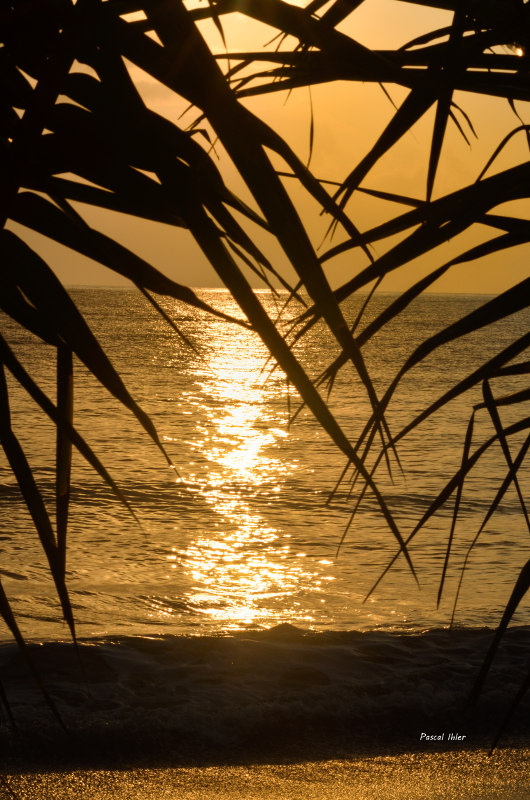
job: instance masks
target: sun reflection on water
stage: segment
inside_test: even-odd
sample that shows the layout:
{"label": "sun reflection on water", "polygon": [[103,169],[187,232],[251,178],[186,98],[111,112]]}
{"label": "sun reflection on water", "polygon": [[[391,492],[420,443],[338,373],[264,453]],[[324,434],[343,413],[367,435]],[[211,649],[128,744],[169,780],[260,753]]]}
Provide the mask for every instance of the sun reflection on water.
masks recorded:
{"label": "sun reflection on water", "polygon": [[278,404],[278,397],[283,396],[284,384],[280,377],[266,383],[261,373],[265,354],[251,332],[231,330],[228,337],[225,328],[218,327],[215,332],[209,364],[212,372],[201,374],[198,388],[202,396],[209,398],[196,412],[196,426],[192,446],[196,460],[190,467],[187,480],[212,511],[211,529],[198,531],[184,549],[175,548],[169,559],[189,577],[192,586],[185,601],[227,630],[289,619],[294,613],[298,620],[312,621],[311,613],[301,607],[296,595],[302,590],[321,591],[322,578],[312,571],[303,552],[293,550],[290,534],[275,527],[267,518],[266,510],[281,492],[286,477],[296,469],[296,464],[276,457],[274,450],[286,436],[286,409]]}

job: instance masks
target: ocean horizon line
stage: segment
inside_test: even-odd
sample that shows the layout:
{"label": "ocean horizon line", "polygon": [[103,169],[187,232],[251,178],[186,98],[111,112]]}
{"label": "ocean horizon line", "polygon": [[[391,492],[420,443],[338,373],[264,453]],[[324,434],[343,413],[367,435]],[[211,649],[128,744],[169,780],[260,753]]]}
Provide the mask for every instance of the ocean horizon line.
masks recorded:
{"label": "ocean horizon line", "polygon": [[[114,284],[80,283],[65,283],[64,285],[67,290],[74,289],[107,290],[135,290],[135,285],[126,283]],[[432,296],[465,297],[495,297],[499,293],[493,292],[453,292],[430,290],[426,290],[419,295],[420,298],[426,295]],[[226,287],[214,286],[189,286],[188,288],[195,292],[203,291],[216,292],[230,294],[230,290]],[[373,294],[380,297],[385,296],[398,296],[402,294],[399,290],[393,291],[376,290]],[[252,287],[254,293],[266,294],[270,294],[272,290],[268,288],[262,288]],[[275,293],[283,295],[290,295],[289,291],[282,288],[277,288]],[[372,293],[369,291],[363,292],[358,290],[355,296],[366,297]]]}

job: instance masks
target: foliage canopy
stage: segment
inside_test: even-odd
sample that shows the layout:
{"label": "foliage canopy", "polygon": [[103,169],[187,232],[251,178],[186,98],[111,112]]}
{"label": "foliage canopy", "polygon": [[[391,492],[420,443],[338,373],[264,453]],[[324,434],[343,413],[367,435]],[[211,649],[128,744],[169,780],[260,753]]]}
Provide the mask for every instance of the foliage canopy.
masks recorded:
{"label": "foliage canopy", "polygon": [[[382,396],[376,391],[364,353],[370,339],[453,267],[502,251],[530,241],[530,221],[500,206],[529,198],[530,160],[497,171],[495,161],[516,135],[530,140],[530,128],[519,116],[521,103],[529,100],[530,5],[520,0],[406,0],[416,5],[446,11],[449,23],[393,50],[369,49],[344,30],[358,8],[369,0],[315,0],[294,6],[282,0],[76,0],[11,0],[0,10],[1,150],[2,167],[0,308],[57,351],[57,400],[46,396],[0,333],[0,441],[23,494],[49,564],[66,619],[75,639],[75,626],[65,581],[71,450],[77,448],[123,502],[127,502],[103,464],[75,428],[73,414],[73,359],[78,358],[135,416],[162,451],[162,446],[150,421],[136,403],[49,265],[34,251],[23,231],[36,231],[128,278],[163,313],[154,295],[164,295],[219,315],[188,287],[171,280],[135,252],[90,226],[78,203],[188,229],[245,314],[248,325],[259,334],[272,356],[358,477],[358,503],[371,491],[399,550],[415,571],[407,544],[442,505],[453,501],[454,515],[440,587],[442,591],[465,478],[489,448],[500,445],[506,464],[505,479],[491,503],[491,515],[511,484],[519,492],[523,525],[530,526],[517,473],[528,452],[529,437],[515,455],[509,441],[530,427],[525,410],[529,389],[504,397],[494,388],[504,375],[529,375],[528,333],[497,352],[420,413],[405,429],[391,432],[384,414],[404,375],[443,345],[480,330],[529,306],[530,284],[528,277],[422,343],[402,365]],[[339,81],[401,86],[407,93],[370,149],[357,163],[346,164],[342,182],[336,186],[314,175],[276,131],[245,106],[245,98]],[[399,441],[447,402],[481,384],[484,402],[473,408],[461,464],[409,535],[402,534],[378,484],[378,466],[397,457]],[[433,191],[449,124],[465,138],[474,136],[473,124],[459,100],[461,92],[503,98],[513,109],[514,125],[471,184],[439,197]],[[7,370],[56,424],[56,520],[49,516],[28,462],[10,422]],[[434,114],[423,195],[414,197],[393,193],[369,182],[372,170],[431,109]],[[331,387],[340,369],[352,363],[369,396],[371,412],[355,441],[341,427],[319,387]],[[222,36],[227,16],[237,12],[275,30],[276,40],[266,50],[215,54],[202,32],[201,22],[211,20]],[[390,274],[453,239],[459,251],[448,261],[438,262],[366,325],[363,316],[373,293]],[[197,110],[196,125],[183,128],[148,108],[126,66],[131,63]],[[294,345],[317,321],[326,325],[341,351],[315,382],[295,355]],[[285,335],[268,315],[251,287],[254,274],[268,286],[288,288],[292,303],[302,303],[296,322]],[[328,238],[322,252],[315,249],[291,189],[295,182],[320,206],[339,241]],[[363,231],[350,213],[350,199],[358,192],[387,201],[392,210],[385,222]],[[499,638],[530,584],[529,563],[518,579],[479,681],[483,681]],[[252,235],[257,227],[275,238],[296,277],[289,282]],[[245,183],[246,199],[238,196],[219,171],[210,130]],[[365,266],[352,269],[337,289],[330,283],[328,267],[346,253],[362,257]],[[473,415],[484,408],[493,422],[489,440],[473,442]],[[362,312],[353,325],[345,318],[343,304],[352,294],[368,292]],[[24,644],[6,594],[0,587],[0,613],[18,641]],[[482,242],[471,246],[463,235],[477,224],[489,232]],[[518,422],[503,427],[499,409],[508,404],[518,409]],[[388,240],[392,243],[378,256],[374,245]]]}

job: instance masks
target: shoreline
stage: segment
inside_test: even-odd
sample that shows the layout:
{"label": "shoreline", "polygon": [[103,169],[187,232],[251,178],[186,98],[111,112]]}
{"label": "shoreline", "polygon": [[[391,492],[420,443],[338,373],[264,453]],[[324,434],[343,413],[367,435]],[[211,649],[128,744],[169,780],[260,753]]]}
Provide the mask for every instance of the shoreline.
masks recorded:
{"label": "shoreline", "polygon": [[0,679],[5,688],[19,728],[0,725],[0,772],[10,788],[0,786],[0,797],[21,800],[259,800],[526,800],[530,794],[530,697],[523,701],[493,755],[487,755],[526,669],[529,628],[510,629],[475,711],[465,711],[466,701],[492,633],[484,630],[431,631],[409,637],[380,632],[308,634],[286,625],[261,634],[214,638],[133,638],[86,642],[80,645],[81,662],[72,648],[60,643],[31,644],[29,650],[69,730],[60,729],[13,645],[0,649]]}
{"label": "shoreline", "polygon": [[[489,752],[527,670],[528,628],[510,629],[475,709],[467,708],[471,689],[492,636],[489,631],[433,631],[415,636],[398,636],[386,633],[307,634],[285,625],[258,635],[214,638],[123,639],[80,644],[79,653],[64,644],[29,645],[32,657],[67,730],[61,728],[15,647],[0,648],[0,678],[17,728],[8,726],[6,712],[0,728],[0,751],[6,764],[48,769],[100,769],[241,764],[245,763],[318,761],[423,752]],[[530,746],[530,697],[526,696],[514,713],[499,745],[521,748]]]}

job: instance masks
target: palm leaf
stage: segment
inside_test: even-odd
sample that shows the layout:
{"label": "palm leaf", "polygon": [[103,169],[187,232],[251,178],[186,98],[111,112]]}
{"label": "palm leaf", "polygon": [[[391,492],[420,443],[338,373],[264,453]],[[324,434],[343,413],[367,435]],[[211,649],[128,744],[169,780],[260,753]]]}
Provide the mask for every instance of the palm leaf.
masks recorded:
{"label": "palm leaf", "polygon": [[[493,444],[499,444],[509,470],[488,509],[491,516],[507,487],[514,483],[524,516],[526,512],[516,473],[527,451],[511,456],[508,438],[527,427],[526,418],[504,429],[498,411],[504,404],[517,408],[529,397],[526,388],[495,398],[487,382],[502,375],[528,375],[527,361],[514,362],[529,345],[528,335],[512,340],[442,393],[401,430],[391,433],[384,416],[403,377],[433,354],[472,333],[488,337],[488,326],[527,308],[529,283],[525,280],[425,340],[397,369],[382,398],[374,386],[364,346],[450,269],[530,241],[530,222],[495,211],[503,203],[528,198],[530,162],[484,177],[517,132],[529,133],[524,122],[499,143],[475,183],[433,200],[435,180],[440,171],[449,117],[467,140],[464,122],[475,133],[466,110],[454,104],[455,91],[507,98],[514,111],[516,99],[530,100],[529,60],[499,50],[524,38],[530,12],[524,3],[408,0],[420,6],[453,12],[454,24],[430,31],[396,50],[369,49],[337,28],[363,0],[313,0],[303,9],[282,0],[211,0],[190,11],[181,0],[112,0],[105,2],[54,0],[19,0],[0,10],[1,35],[0,161],[6,178],[0,191],[0,215],[87,256],[131,280],[177,333],[181,332],[151,293],[166,295],[222,318],[230,319],[128,249],[86,224],[76,202],[188,229],[246,315],[245,326],[255,330],[313,415],[348,461],[343,478],[352,466],[350,525],[368,489],[375,495],[381,514],[412,569],[407,543],[454,493],[455,503],[440,587],[441,594],[447,572],[466,474]],[[111,394],[133,413],[158,447],[163,448],[149,419],[136,404],[66,292],[40,257],[19,236],[4,230],[1,240],[4,265],[0,281],[0,308],[58,351],[56,406],[38,387],[2,338],[2,363],[56,425],[56,537],[29,465],[10,424],[7,385],[2,383],[2,441],[33,517],[65,608],[64,565],[66,550],[71,446],[77,447],[120,497],[106,470],[72,426],[72,357],[79,358]],[[353,152],[342,181],[318,180],[274,130],[240,102],[244,98],[340,80],[402,85],[409,93],[363,159]],[[484,403],[496,433],[472,452],[472,422],[466,436],[461,464],[407,538],[401,534],[376,480],[378,466],[394,445],[437,410],[483,381]],[[371,171],[434,105],[436,109],[427,162],[426,200],[362,185]],[[436,255],[436,248],[462,235],[457,255],[414,283],[367,324],[371,293],[349,324],[341,304],[353,294],[382,287],[385,278],[420,256]],[[326,380],[329,393],[340,368],[350,362],[364,385],[372,408],[354,441],[350,439],[317,389]],[[124,58],[197,110],[196,124],[186,131],[147,108],[125,64]],[[227,53],[223,17],[238,12],[277,30],[280,44],[275,51]],[[330,227],[347,237],[318,256],[293,199],[281,180],[286,174],[329,216]],[[256,298],[243,269],[254,271],[272,290],[277,284],[309,306],[284,334]],[[296,345],[321,320],[339,347],[314,383],[293,351]],[[353,191],[409,208],[362,232],[345,208]],[[226,184],[208,148],[215,137],[242,179],[249,202],[241,199]],[[340,287],[333,291],[326,268],[333,259],[350,251],[369,263],[358,270],[348,266]],[[260,245],[256,230],[274,239],[294,271],[293,286]],[[222,38],[224,54],[214,54],[194,23],[211,18]],[[465,243],[465,233],[477,223],[501,232],[473,247]],[[506,622],[529,585],[526,574],[520,577],[506,613]],[[401,240],[374,259],[375,245],[394,235]],[[71,71],[74,58],[92,69],[97,77]],[[120,15],[144,10],[147,19],[127,23]],[[205,149],[193,135],[202,126]],[[2,614],[12,622],[6,598]],[[381,446],[369,460],[377,435]]]}
{"label": "palm leaf", "polygon": [[53,715],[64,731],[65,725],[51,696],[45,686],[38,670],[34,663],[33,659],[20,630],[1,581],[0,582],[0,613],[13,636],[22,653],[25,660],[45,700]]}
{"label": "palm leaf", "polygon": [[61,561],[58,547],[49,516],[24,451],[11,427],[11,419],[8,393],[3,364],[0,364],[0,443],[4,451],[11,469],[16,479],[36,529],[50,569],[61,604],[64,618],[67,623],[74,641],[76,641],[75,626],[72,610],[65,582],[64,570]]}
{"label": "palm leaf", "polygon": [[2,249],[6,264],[14,274],[7,274],[7,282],[16,283],[31,302],[51,322],[53,318],[57,334],[72,350],[87,367],[116,398],[135,415],[142,426],[164,455],[168,463],[172,466],[171,461],[165,452],[151,421],[135,402],[84,320],[57,278],[44,261],[16,236],[5,230],[2,235]]}
{"label": "palm leaf", "polygon": [[[57,545],[59,566],[64,577],[66,565],[67,528],[70,496],[70,484],[72,449],[71,439],[61,422],[57,427],[56,450],[56,519]],[[59,418],[67,419],[71,426],[73,419],[73,371],[72,352],[68,347],[60,345],[57,352],[57,409]]]}
{"label": "palm leaf", "polygon": [[86,442],[72,425],[71,418],[62,414],[59,410],[30,377],[5,340],[0,335],[0,347],[1,359],[8,370],[44,412],[54,423],[58,429],[60,428],[80,453],[110,488],[119,501],[124,505],[139,525],[136,514],[119,488],[106,469]]}
{"label": "palm leaf", "polygon": [[[451,624],[453,624],[455,616],[463,580],[471,553],[479,539],[491,517],[499,505],[511,483],[516,481],[517,473],[527,454],[530,444],[530,437],[527,437],[514,463],[512,463],[508,472],[497,492],[483,520],[477,533],[468,547],[466,554],[460,573],[459,583],[455,595]],[[502,439],[505,439],[504,431],[502,431]]]}
{"label": "palm leaf", "polygon": [[[484,442],[462,462],[461,466],[450,478],[430,504],[405,540],[407,547],[425,525],[445,504],[459,488],[469,473],[488,449],[499,441],[496,433]],[[507,427],[504,431],[504,436],[516,435],[530,428],[530,418],[525,418]],[[383,579],[390,570],[401,553],[397,552],[388,562],[367,594],[366,599],[373,594]]]}
{"label": "palm leaf", "polygon": [[522,568],[508,602],[487,654],[482,665],[470,696],[470,703],[475,703],[483,686],[502,637],[514,613],[520,602],[530,587],[530,560]]}

